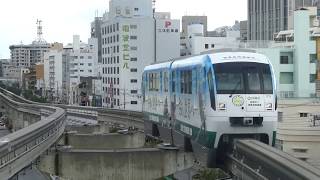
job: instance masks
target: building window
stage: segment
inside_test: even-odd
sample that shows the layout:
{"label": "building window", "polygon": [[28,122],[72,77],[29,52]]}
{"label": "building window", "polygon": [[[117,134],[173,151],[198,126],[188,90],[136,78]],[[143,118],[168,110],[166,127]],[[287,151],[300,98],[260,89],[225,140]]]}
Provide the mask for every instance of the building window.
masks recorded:
{"label": "building window", "polygon": [[310,63],[316,63],[317,59],[317,58],[316,54],[310,54]]}
{"label": "building window", "polygon": [[211,44],[211,48],[214,48],[216,46],[213,44]]}
{"label": "building window", "polygon": [[84,59],[84,56],[80,56],[80,59]]}
{"label": "building window", "polygon": [[120,104],[120,102],[118,98],[117,100],[117,106],[121,105]]}
{"label": "building window", "polygon": [[130,25],[130,29],[137,29],[137,25]]}
{"label": "building window", "polygon": [[316,74],[310,74],[310,78],[309,82],[311,83],[315,83],[316,78]]}
{"label": "building window", "polygon": [[131,79],[131,83],[137,83],[137,79]]}
{"label": "building window", "polygon": [[88,72],[92,72],[92,70],[88,70]]}
{"label": "building window", "polygon": [[138,104],[137,101],[131,101],[131,104],[136,104],[134,105]]}
{"label": "building window", "polygon": [[131,94],[137,94],[138,91],[136,90],[131,90]]}
{"label": "building window", "polygon": [[92,63],[88,63],[88,66],[92,66]]}
{"label": "building window", "polygon": [[130,39],[133,40],[137,40],[137,36],[130,36]]}
{"label": "building window", "polygon": [[80,63],[81,66],[85,65],[83,64],[85,63]]}
{"label": "building window", "polygon": [[293,151],[296,152],[301,153],[305,153],[309,150],[308,149],[296,148],[294,148]]}
{"label": "building window", "polygon": [[137,69],[135,68],[130,69],[131,72],[137,72]]}
{"label": "building window", "polygon": [[140,9],[138,8],[134,8],[134,11],[138,11]]}
{"label": "building window", "polygon": [[139,49],[135,46],[131,46],[130,49],[132,50],[136,50]]}
{"label": "building window", "polygon": [[84,70],[80,70],[80,72],[84,72]]}
{"label": "building window", "polygon": [[280,56],[280,64],[289,64],[289,57],[287,56]]}
{"label": "building window", "polygon": [[119,63],[119,56],[117,56],[117,63]]}
{"label": "building window", "polygon": [[117,67],[117,74],[119,74],[119,67]]}
{"label": "building window", "polygon": [[205,44],[205,49],[208,49],[209,47],[209,45],[207,44]]}
{"label": "building window", "polygon": [[299,113],[300,115],[300,117],[308,117],[308,113]]}
{"label": "building window", "polygon": [[119,31],[119,23],[116,24],[117,31]]}
{"label": "building window", "polygon": [[294,82],[293,76],[293,72],[280,72],[280,84],[293,84]]}
{"label": "building window", "polygon": [[137,61],[137,58],[130,58],[130,61]]}
{"label": "building window", "polygon": [[92,56],[88,56],[88,59],[92,59]]}

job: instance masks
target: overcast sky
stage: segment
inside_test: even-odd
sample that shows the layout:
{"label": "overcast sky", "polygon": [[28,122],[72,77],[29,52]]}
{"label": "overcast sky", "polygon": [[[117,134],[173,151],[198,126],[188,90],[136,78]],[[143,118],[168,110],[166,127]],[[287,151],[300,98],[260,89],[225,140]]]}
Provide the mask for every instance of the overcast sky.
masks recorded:
{"label": "overcast sky", "polygon": [[[48,42],[61,42],[65,44],[72,41],[72,34],[79,34],[82,41],[87,42],[87,39],[90,35],[90,22],[93,20],[97,9],[100,16],[108,10],[109,0],[56,0],[52,1],[42,0],[3,0],[0,4],[0,58],[10,58],[9,45],[22,43],[29,44],[36,38],[36,20],[40,18],[43,22],[43,37]],[[171,12],[172,19],[180,19],[184,15],[208,15],[208,26],[209,30],[226,25],[233,25],[235,20],[245,20],[247,17],[247,0],[157,0],[156,5],[156,11],[160,11]]]}

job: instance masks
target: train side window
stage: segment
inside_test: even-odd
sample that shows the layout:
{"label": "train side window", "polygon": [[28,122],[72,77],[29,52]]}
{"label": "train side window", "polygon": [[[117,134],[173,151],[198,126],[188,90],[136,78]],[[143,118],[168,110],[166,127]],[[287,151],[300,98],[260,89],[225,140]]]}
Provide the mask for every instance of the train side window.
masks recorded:
{"label": "train side window", "polygon": [[181,93],[186,94],[192,94],[192,70],[185,70],[181,71]]}
{"label": "train side window", "polygon": [[160,89],[160,74],[158,73],[149,73],[149,91],[159,91]]}
{"label": "train side window", "polygon": [[213,81],[212,70],[210,69],[207,74],[208,86],[210,96],[211,106],[215,111],[216,109],[215,99],[214,86]]}
{"label": "train side window", "polygon": [[149,91],[153,91],[153,73],[149,73],[148,76],[149,74]]}
{"label": "train side window", "polygon": [[163,85],[163,73],[164,72],[160,71],[159,84],[160,82],[159,91],[162,92],[164,88]]}
{"label": "train side window", "polygon": [[163,82],[164,92],[168,92],[168,73],[166,71],[162,74],[164,74],[163,80],[164,84]]}
{"label": "train side window", "polygon": [[174,70],[172,73],[172,92],[175,92],[176,86],[175,85],[176,77],[176,73]]}
{"label": "train side window", "polygon": [[154,73],[154,82],[153,80],[154,84],[154,91],[159,91],[160,87],[160,78],[159,73]]}

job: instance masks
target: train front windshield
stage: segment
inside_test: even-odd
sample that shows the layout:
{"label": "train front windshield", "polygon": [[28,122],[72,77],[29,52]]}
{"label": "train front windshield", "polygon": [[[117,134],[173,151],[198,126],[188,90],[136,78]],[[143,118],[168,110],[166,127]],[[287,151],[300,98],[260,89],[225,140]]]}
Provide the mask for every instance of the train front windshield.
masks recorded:
{"label": "train front windshield", "polygon": [[272,94],[273,92],[272,77],[269,64],[246,62],[231,62],[229,63],[221,63],[213,65],[215,74],[216,86],[218,94]]}

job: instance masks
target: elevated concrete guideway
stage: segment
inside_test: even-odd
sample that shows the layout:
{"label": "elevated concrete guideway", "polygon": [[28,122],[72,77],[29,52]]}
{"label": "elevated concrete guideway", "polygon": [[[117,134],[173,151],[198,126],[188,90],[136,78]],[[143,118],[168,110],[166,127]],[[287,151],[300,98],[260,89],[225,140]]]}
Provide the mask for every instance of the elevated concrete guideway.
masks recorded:
{"label": "elevated concrete guideway", "polygon": [[229,170],[237,177],[241,179],[252,180],[278,179],[303,180],[307,180],[320,179],[320,170],[314,167],[307,163],[279,150],[255,140],[238,140],[235,144],[235,149],[232,155],[229,155],[229,157],[227,165]]}
{"label": "elevated concrete guideway", "polygon": [[[30,164],[47,149],[57,141],[64,131],[65,125],[66,114],[63,109],[56,107],[51,107],[43,105],[35,104],[11,93],[1,88],[0,89],[0,105],[1,112],[5,114],[8,118],[8,124],[14,132],[1,138],[0,139],[0,175],[1,179],[8,179]],[[47,112],[43,114],[42,112]],[[43,119],[40,117],[43,116]]]}

